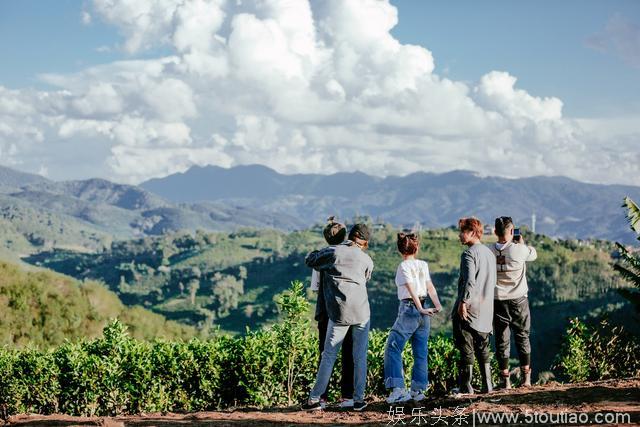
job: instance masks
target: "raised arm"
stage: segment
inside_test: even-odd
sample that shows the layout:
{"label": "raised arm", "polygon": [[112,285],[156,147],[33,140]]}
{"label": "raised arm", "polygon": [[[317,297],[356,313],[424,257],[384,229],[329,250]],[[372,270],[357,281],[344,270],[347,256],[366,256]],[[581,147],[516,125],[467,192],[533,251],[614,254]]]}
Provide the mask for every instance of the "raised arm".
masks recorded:
{"label": "raised arm", "polygon": [[329,247],[319,250],[313,251],[308,254],[305,259],[305,264],[309,267],[319,271],[325,270],[333,266],[336,258],[334,248]]}

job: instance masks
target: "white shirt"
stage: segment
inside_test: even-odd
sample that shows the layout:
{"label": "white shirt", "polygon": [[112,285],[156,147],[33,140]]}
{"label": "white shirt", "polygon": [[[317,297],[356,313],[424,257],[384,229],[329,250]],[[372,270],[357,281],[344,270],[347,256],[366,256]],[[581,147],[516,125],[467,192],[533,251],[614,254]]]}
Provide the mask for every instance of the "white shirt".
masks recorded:
{"label": "white shirt", "polygon": [[423,298],[428,295],[427,288],[427,283],[431,281],[428,265],[426,261],[414,259],[409,259],[401,262],[397,269],[395,281],[397,288],[398,300],[408,299],[412,298],[406,286],[407,282],[412,284],[415,293],[419,298]]}
{"label": "white shirt", "polygon": [[317,292],[319,289],[319,282],[320,276],[318,271],[314,269],[312,269],[311,282],[310,286],[311,290]]}

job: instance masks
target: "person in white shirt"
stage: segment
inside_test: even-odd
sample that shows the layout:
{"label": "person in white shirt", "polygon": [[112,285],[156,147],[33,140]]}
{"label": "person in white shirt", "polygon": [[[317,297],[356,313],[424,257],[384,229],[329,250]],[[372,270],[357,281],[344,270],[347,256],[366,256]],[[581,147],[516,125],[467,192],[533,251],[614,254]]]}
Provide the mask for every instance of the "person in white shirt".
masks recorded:
{"label": "person in white shirt", "polygon": [[526,276],[526,263],[537,259],[536,248],[526,245],[522,236],[515,242],[514,237],[514,224],[510,217],[503,216],[495,219],[495,232],[499,241],[490,247],[496,257],[497,269],[497,281],[495,289],[493,326],[495,338],[496,354],[502,379],[501,388],[511,389],[509,366],[511,331],[514,333],[516,346],[518,352],[523,386],[531,386],[531,358],[530,333],[531,322],[528,298],[528,288]]}
{"label": "person in white shirt", "polygon": [[[442,309],[436,290],[431,280],[428,265],[426,261],[415,259],[419,246],[419,236],[415,233],[408,233],[402,232],[397,235],[397,247],[403,259],[397,269],[395,280],[399,302],[399,306],[397,318],[390,331],[385,349],[384,362],[385,388],[393,389],[386,401],[390,404],[404,402],[409,400],[420,401],[426,398],[424,394],[428,386],[428,341],[430,329],[430,317]],[[407,391],[405,387],[402,356],[402,352],[408,340],[411,341],[414,361],[411,378],[411,390]],[[427,308],[427,297],[431,300],[435,307]]]}

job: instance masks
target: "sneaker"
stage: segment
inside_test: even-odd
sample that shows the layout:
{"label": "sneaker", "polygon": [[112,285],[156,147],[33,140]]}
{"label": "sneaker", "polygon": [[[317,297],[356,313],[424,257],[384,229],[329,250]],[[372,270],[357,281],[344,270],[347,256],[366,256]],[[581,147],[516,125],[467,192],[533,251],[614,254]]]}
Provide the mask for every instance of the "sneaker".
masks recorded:
{"label": "sneaker", "polygon": [[341,408],[353,408],[354,406],[354,400],[352,399],[342,399],[338,406]]}
{"label": "sneaker", "polygon": [[305,410],[309,411],[322,410],[323,408],[321,403],[320,400],[315,400],[309,399],[306,403],[302,405],[302,409]]}
{"label": "sneaker", "polygon": [[465,393],[460,390],[460,388],[456,387],[451,390],[449,394],[452,398],[457,399],[461,399],[466,398],[474,394],[474,392],[467,392]]}
{"label": "sneaker", "polygon": [[321,397],[320,402],[321,409],[325,409],[327,405],[327,400],[322,398]]}
{"label": "sneaker", "polygon": [[392,393],[387,397],[386,402],[390,404],[397,403],[405,402],[411,399],[412,397],[410,393],[405,390],[407,389],[395,387],[397,388],[394,388]]}
{"label": "sneaker", "polygon": [[367,403],[364,401],[355,401],[353,406],[353,410],[358,412],[362,411],[367,407]]}
{"label": "sneaker", "polygon": [[410,395],[411,395],[411,399],[415,402],[419,402],[426,399],[426,397],[422,391],[417,391],[411,390]]}

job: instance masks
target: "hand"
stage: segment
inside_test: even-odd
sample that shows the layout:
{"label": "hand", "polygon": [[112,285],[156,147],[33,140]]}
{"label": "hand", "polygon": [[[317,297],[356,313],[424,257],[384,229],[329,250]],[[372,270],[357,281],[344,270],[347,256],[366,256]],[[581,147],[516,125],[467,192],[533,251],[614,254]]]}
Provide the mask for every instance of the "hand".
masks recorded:
{"label": "hand", "polygon": [[468,304],[465,303],[461,301],[458,307],[458,314],[463,320],[468,321]]}
{"label": "hand", "polygon": [[440,311],[435,308],[430,308],[424,309],[424,308],[420,310],[420,313],[423,315],[433,316],[435,314],[439,312],[437,311]]}

